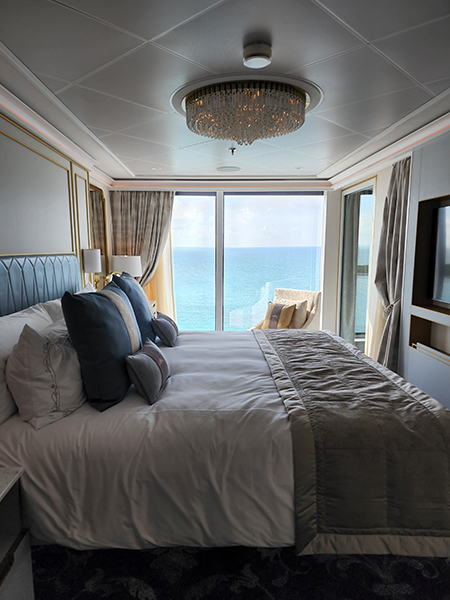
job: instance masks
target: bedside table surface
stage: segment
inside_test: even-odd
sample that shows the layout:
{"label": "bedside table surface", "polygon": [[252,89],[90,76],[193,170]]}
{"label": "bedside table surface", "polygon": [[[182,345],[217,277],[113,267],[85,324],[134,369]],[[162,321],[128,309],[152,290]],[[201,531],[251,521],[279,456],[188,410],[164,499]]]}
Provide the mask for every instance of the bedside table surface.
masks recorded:
{"label": "bedside table surface", "polygon": [[24,472],[24,468],[6,468],[0,467],[0,503],[6,495],[13,486],[19,479]]}

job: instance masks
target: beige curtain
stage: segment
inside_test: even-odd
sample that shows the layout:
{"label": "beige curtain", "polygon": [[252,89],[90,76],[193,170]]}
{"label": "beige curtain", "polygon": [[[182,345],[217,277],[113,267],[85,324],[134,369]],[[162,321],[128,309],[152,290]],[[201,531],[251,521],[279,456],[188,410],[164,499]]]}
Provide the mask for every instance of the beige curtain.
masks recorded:
{"label": "beige curtain", "polygon": [[100,249],[102,257],[106,255],[106,239],[105,222],[103,201],[101,192],[90,188],[90,203],[91,217],[92,239],[92,248]]}
{"label": "beige curtain", "polygon": [[387,196],[385,201],[382,226],[375,278],[375,284],[384,308],[383,315],[386,321],[381,339],[377,360],[381,363],[394,371],[398,370],[398,360],[400,325],[401,304],[406,236],[410,167],[410,157],[394,164]]}
{"label": "beige curtain", "polygon": [[150,300],[155,300],[157,304],[157,310],[167,315],[176,320],[173,290],[172,258],[171,243],[171,237],[170,232],[168,238],[155,273],[151,280],[145,288],[145,292]]}
{"label": "beige curtain", "polygon": [[173,206],[174,192],[152,191],[113,191],[110,195],[113,241],[113,255],[141,255],[143,273],[140,282],[143,287],[147,285],[156,271],[160,257],[164,249],[169,233]]}

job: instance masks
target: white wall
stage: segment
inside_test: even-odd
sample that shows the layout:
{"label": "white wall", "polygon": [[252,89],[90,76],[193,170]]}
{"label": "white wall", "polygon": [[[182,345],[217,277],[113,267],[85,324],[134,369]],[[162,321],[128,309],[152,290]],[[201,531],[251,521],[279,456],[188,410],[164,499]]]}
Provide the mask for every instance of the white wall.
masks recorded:
{"label": "white wall", "polygon": [[341,208],[341,191],[327,191],[325,198],[325,213],[323,239],[324,239],[323,250],[324,253],[322,263],[322,279],[321,284],[322,294],[321,327],[337,333],[338,313],[339,263]]}

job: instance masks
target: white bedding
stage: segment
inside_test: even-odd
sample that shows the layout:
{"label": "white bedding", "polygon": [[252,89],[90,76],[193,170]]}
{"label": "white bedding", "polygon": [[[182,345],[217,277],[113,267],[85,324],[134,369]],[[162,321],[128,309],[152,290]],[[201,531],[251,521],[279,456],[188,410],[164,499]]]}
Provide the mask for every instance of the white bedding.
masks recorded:
{"label": "white bedding", "polygon": [[24,465],[26,473],[22,479],[26,516],[31,533],[37,539],[81,549],[108,547],[139,548],[180,545],[209,546],[241,545],[274,547],[294,545],[294,524],[292,446],[288,417],[261,351],[252,332],[181,332],[175,348],[161,347],[170,365],[171,377],[157,402],[150,407],[132,388],[122,402],[102,413],[85,404],[73,414],[38,431],[15,414],[0,426],[0,466]]}

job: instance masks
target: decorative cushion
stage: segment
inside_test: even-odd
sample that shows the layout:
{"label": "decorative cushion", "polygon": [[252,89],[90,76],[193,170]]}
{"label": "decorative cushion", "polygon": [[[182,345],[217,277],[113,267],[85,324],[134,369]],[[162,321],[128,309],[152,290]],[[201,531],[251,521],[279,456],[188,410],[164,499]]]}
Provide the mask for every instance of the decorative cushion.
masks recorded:
{"label": "decorative cushion", "polygon": [[144,290],[136,280],[132,276],[125,272],[123,272],[121,276],[113,275],[113,282],[121,288],[125,292],[129,299],[134,310],[143,341],[148,338],[154,342],[156,337],[152,322],[152,316],[150,302],[146,295]]}
{"label": "decorative cushion", "polygon": [[154,403],[170,375],[169,365],[161,351],[148,337],[142,349],[133,355],[127,356],[126,361],[129,377],[140,395],[144,397],[150,404]]}
{"label": "decorative cushion", "polygon": [[6,316],[0,317],[0,424],[16,412],[17,408],[6,383],[5,372],[6,363],[9,356],[18,340],[23,329],[26,324],[38,331],[44,330],[47,326],[52,324],[52,320],[47,311],[40,305],[36,305],[15,313]]}
{"label": "decorative cushion", "polygon": [[9,357],[6,367],[6,380],[22,419],[31,423],[35,429],[39,429],[70,414],[82,405],[86,398],[77,354],[70,341],[66,325],[63,319],[39,332],[25,324],[18,342]]}
{"label": "decorative cushion", "polygon": [[157,318],[153,319],[153,328],[164,345],[173,347],[175,345],[179,332],[178,328],[175,322],[167,315],[157,312]]}
{"label": "decorative cushion", "polygon": [[261,328],[264,329],[283,329],[288,328],[295,310],[296,306],[295,304],[284,305],[282,304],[276,304],[269,302],[265,318]]}
{"label": "decorative cushion", "polygon": [[[304,325],[307,320],[308,316],[308,309],[307,311],[308,301],[304,299],[303,301],[295,303],[295,310],[290,322],[287,328],[297,329],[301,329]],[[287,299],[283,298],[277,298],[275,304],[292,305],[292,300]]]}
{"label": "decorative cushion", "polygon": [[62,299],[63,311],[72,343],[77,352],[87,397],[90,404],[99,410],[103,410],[119,402],[123,399],[131,383],[127,371],[125,357],[137,351],[141,344],[140,335],[132,308],[126,295],[113,284],[109,284],[101,292],[73,295],[67,292]]}

